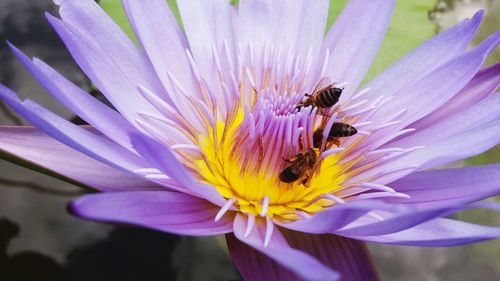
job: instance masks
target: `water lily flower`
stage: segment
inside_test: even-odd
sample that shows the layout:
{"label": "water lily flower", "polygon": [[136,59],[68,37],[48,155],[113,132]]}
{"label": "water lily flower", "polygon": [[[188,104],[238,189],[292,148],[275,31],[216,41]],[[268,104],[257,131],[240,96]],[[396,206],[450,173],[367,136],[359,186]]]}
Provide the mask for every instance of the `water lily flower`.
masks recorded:
{"label": "water lily flower", "polygon": [[467,48],[484,15],[482,11],[427,41],[365,85],[361,83],[384,38],[395,0],[351,0],[325,36],[329,0],[295,1],[242,0],[237,7],[224,0],[178,0],[183,25],[181,29],[164,0],[122,0],[139,44],[135,45],[93,0],[58,0],[60,18],[47,14],[48,19],[80,67],[117,109],[111,109],[84,92],[38,58],[31,59],[11,45],[13,51],[35,78],[58,100],[91,125],[76,126],[31,100],[20,100],[10,89],[0,85],[0,97],[35,127],[0,127],[0,149],[10,155],[76,183],[102,192],[85,195],[70,204],[72,214],[92,220],[140,226],[177,234],[198,236],[225,234],[231,256],[245,280],[350,280],[375,280],[379,279],[364,242],[428,247],[458,245],[500,237],[500,228],[473,224],[442,217],[470,208],[500,209],[497,204],[476,202],[500,193],[500,164],[450,169],[432,168],[484,152],[500,142],[500,64],[480,69],[489,52],[500,42],[499,31],[474,48]]}

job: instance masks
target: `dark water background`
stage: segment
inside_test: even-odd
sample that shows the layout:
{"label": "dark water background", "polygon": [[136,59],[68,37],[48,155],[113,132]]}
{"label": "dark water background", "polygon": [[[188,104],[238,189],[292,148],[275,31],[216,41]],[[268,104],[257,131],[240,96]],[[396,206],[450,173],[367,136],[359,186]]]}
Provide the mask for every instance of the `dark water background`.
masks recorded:
{"label": "dark water background", "polygon": [[[80,220],[66,213],[66,203],[81,192],[78,188],[54,179],[0,160],[0,281],[63,280],[180,280],[210,280],[219,281],[240,279],[227,254],[224,241],[220,238],[188,238],[142,229],[117,227]],[[34,99],[68,119],[75,117],[53,99],[49,97],[14,58],[4,43],[7,38],[31,56],[40,57],[60,71],[82,88],[90,90],[90,83],[76,66],[43,16],[43,11],[57,12],[50,0],[0,0],[0,82],[15,90],[23,97]],[[453,248],[433,248],[429,249],[372,245],[373,254],[381,272],[383,280],[428,280],[432,281],[451,280],[500,280],[500,241],[491,241],[479,244]],[[486,8],[489,14],[478,37],[482,38],[500,27],[500,1],[490,1],[486,0],[464,1],[441,1],[432,17],[437,29],[447,28],[463,18],[468,17],[478,8]],[[460,217],[491,224],[500,224],[499,218],[492,213],[472,212]],[[25,124],[0,103],[0,124]],[[499,61],[498,49],[489,62]]]}

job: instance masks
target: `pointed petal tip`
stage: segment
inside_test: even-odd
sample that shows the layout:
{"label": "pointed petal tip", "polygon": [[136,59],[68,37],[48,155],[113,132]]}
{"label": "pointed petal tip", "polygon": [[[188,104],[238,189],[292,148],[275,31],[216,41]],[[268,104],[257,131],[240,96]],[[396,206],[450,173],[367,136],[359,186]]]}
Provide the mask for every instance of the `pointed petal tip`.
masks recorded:
{"label": "pointed petal tip", "polygon": [[480,21],[478,22],[482,21],[483,17],[484,17],[485,11],[484,9],[482,9],[478,10],[474,15],[473,14],[472,21]]}

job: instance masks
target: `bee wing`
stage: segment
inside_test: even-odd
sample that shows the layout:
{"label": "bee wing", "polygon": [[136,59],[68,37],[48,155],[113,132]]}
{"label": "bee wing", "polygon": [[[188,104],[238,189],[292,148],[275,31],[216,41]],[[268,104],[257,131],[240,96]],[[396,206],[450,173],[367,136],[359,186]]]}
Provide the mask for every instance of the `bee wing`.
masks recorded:
{"label": "bee wing", "polygon": [[[328,78],[324,77],[326,78],[322,78],[318,83],[312,95],[316,94],[317,93],[321,92],[332,87],[338,83],[334,82],[330,83]],[[326,86],[322,86],[325,85],[326,80]]]}

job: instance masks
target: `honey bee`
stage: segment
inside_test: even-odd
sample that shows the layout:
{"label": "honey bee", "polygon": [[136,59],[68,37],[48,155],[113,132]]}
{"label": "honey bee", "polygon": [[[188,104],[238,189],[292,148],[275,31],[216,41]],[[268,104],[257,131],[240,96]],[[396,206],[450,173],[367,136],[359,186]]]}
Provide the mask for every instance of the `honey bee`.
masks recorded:
{"label": "honey bee", "polygon": [[[327,140],[327,142],[332,142],[332,140],[335,144],[339,145],[338,140],[336,139],[343,137],[347,137],[355,135],[357,131],[354,127],[348,124],[338,122],[334,122],[336,123],[333,123],[328,135]],[[313,144],[315,148],[320,148],[322,143],[324,130],[319,128],[313,134]]]}
{"label": "honey bee", "polygon": [[280,181],[287,183],[291,183],[296,181],[302,178],[302,184],[304,184],[309,180],[311,171],[312,171],[318,159],[316,152],[314,149],[309,148],[298,154],[294,158],[290,159],[283,159],[287,162],[291,164],[280,172],[279,177]]}
{"label": "honey bee", "polygon": [[318,89],[321,83],[320,81],[314,90],[312,94],[305,94],[306,99],[297,105],[296,109],[299,111],[304,107],[311,106],[321,108],[329,108],[336,104],[339,100],[344,88],[334,87],[335,83],[333,83],[325,87]]}

